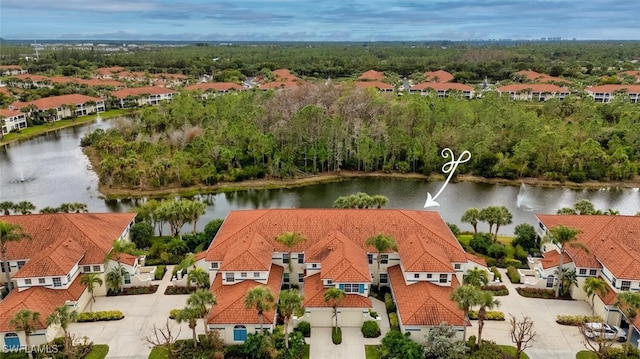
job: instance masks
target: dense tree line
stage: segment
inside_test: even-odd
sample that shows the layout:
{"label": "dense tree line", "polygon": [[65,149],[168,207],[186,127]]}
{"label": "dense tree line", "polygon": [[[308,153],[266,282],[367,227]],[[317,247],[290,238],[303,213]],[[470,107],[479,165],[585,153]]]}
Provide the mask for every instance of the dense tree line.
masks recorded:
{"label": "dense tree line", "polygon": [[393,96],[346,86],[322,85],[304,85],[292,91],[264,92],[252,91],[202,100],[200,93],[181,93],[172,102],[142,109],[139,117],[122,121],[109,131],[96,130],[81,141],[95,162],[102,183],[115,186],[146,189],[173,186],[210,185],[220,181],[239,181],[252,178],[289,178],[301,173],[320,173],[343,170],[433,173],[439,172],[444,160],[438,155],[443,147],[450,147],[457,153],[469,149],[473,159],[459,167],[459,173],[469,173],[489,178],[543,177],[548,179],[581,182],[587,180],[628,180],[637,174],[640,150],[640,112],[621,95],[608,105],[595,104],[590,98],[569,97],[564,100],[550,100],[541,104],[514,101],[490,92],[475,100],[413,96]]}

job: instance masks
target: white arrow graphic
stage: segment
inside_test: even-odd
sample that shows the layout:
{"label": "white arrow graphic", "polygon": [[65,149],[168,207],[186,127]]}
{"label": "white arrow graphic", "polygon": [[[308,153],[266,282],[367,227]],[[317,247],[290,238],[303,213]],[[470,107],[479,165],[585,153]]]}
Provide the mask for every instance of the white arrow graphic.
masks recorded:
{"label": "white arrow graphic", "polygon": [[463,151],[457,161],[452,150],[448,148],[444,148],[441,153],[441,156],[446,159],[452,157],[450,161],[445,163],[442,168],[442,172],[446,174],[447,173],[449,174],[447,178],[442,186],[438,192],[433,197],[428,191],[427,195],[427,199],[424,208],[441,205],[435,201],[436,199],[442,192],[452,177],[458,165],[465,162],[469,161],[471,157],[471,153],[468,151]]}

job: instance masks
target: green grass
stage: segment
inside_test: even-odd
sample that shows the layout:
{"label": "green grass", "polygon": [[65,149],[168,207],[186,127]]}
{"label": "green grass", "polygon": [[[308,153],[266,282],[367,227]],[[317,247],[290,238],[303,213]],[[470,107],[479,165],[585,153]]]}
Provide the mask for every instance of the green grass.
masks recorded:
{"label": "green grass", "polygon": [[[507,354],[513,357],[515,357],[516,351],[516,347],[507,345],[499,345],[504,354]],[[528,355],[525,353],[521,353],[520,359],[529,359]]]}
{"label": "green grass", "polygon": [[310,357],[310,346],[309,344],[305,344],[305,349],[303,359],[309,359]]}
{"label": "green grass", "polygon": [[365,351],[366,359],[379,359],[379,346],[377,345],[365,345]]}
{"label": "green grass", "polygon": [[167,348],[156,346],[151,351],[148,357],[148,359],[164,359],[168,358],[168,353],[166,349]]}
{"label": "green grass", "polygon": [[593,352],[585,350],[581,350],[583,351],[579,351],[576,355],[576,359],[597,359],[598,357]]}
{"label": "green grass", "polygon": [[[511,244],[515,237],[509,236],[498,236],[497,242],[501,243],[501,244],[505,245],[506,249],[506,257],[509,259],[514,259],[515,249]],[[470,241],[474,235],[471,234],[460,234],[458,237],[458,241],[462,243],[463,245],[468,246]],[[480,257],[490,258],[490,257],[483,255],[478,253],[477,255],[482,256]]]}
{"label": "green grass", "polygon": [[109,349],[108,345],[102,344],[97,344],[93,345],[92,350],[85,357],[85,359],[105,359],[109,351]]}

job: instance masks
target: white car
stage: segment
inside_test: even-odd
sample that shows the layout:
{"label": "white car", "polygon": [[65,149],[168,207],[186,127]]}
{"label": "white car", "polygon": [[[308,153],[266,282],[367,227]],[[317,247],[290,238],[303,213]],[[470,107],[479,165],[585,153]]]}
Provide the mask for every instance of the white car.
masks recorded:
{"label": "white car", "polygon": [[625,342],[627,338],[627,333],[621,328],[617,326],[610,325],[605,323],[594,322],[592,323],[585,323],[584,328],[584,333],[587,338],[591,339],[602,336],[607,340],[616,340],[619,342]]}

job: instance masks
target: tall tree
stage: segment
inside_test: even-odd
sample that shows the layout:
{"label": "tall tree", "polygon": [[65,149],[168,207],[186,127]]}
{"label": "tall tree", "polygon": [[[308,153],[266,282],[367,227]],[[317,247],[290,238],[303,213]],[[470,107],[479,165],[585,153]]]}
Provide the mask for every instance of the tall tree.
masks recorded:
{"label": "tall tree", "polygon": [[488,291],[482,291],[479,296],[477,304],[479,306],[478,313],[478,342],[477,344],[479,348],[482,343],[482,333],[484,325],[484,322],[487,316],[487,311],[492,310],[496,308],[500,305],[500,301],[494,298],[492,293]]}
{"label": "tall tree", "polygon": [[583,289],[587,295],[587,297],[591,299],[592,314],[595,315],[595,310],[594,303],[595,295],[599,295],[603,297],[607,294],[608,290],[608,286],[605,281],[599,278],[590,277],[586,279],[584,284]]}
{"label": "tall tree", "polygon": [[464,276],[463,280],[463,284],[467,284],[472,285],[476,287],[480,287],[489,284],[489,279],[487,270],[476,267],[472,269],[467,270]]}
{"label": "tall tree", "polygon": [[188,201],[186,204],[187,216],[189,217],[189,221],[193,223],[193,233],[195,234],[197,231],[197,223],[199,219],[205,212],[206,208],[206,204],[200,201]]}
{"label": "tall tree", "polygon": [[278,307],[280,314],[284,320],[284,324],[285,344],[287,348],[289,347],[288,340],[288,327],[291,319],[293,315],[300,314],[304,310],[302,306],[304,298],[298,289],[288,289],[280,292]]}
{"label": "tall tree", "polygon": [[273,294],[269,288],[262,285],[258,285],[247,292],[244,299],[245,308],[249,310],[250,309],[255,309],[257,313],[260,327],[260,334],[263,334],[263,315],[264,311],[268,310],[274,307],[275,302],[275,298]]}
{"label": "tall tree", "polygon": [[489,230],[488,232],[491,236],[493,233],[493,226],[497,223],[498,207],[496,206],[490,206],[480,210],[479,218],[480,220],[488,223],[489,225]]}
{"label": "tall tree", "polygon": [[189,286],[192,281],[196,283],[196,290],[203,288],[208,288],[210,284],[209,274],[201,268],[196,268],[189,271],[187,275],[187,280]]}
{"label": "tall tree", "polygon": [[480,220],[480,210],[476,208],[468,208],[463,214],[461,218],[461,222],[466,223],[470,223],[472,226],[474,231],[474,235],[477,234],[477,227],[478,223]]}
{"label": "tall tree", "polygon": [[85,273],[81,279],[81,283],[87,287],[87,289],[91,296],[90,303],[90,312],[92,312],[92,305],[95,301],[94,290],[96,283],[99,287],[103,285],[103,280],[98,274],[94,273]]}
{"label": "tall tree", "polygon": [[574,207],[578,214],[583,215],[590,215],[595,213],[595,208],[593,204],[589,200],[585,199],[583,199],[574,204]]}
{"label": "tall tree", "polygon": [[1,210],[4,215],[10,215],[11,213],[10,211],[14,209],[15,207],[15,203],[10,201],[3,201],[1,202],[0,203],[0,212]]}
{"label": "tall tree", "polygon": [[17,312],[9,322],[9,325],[18,331],[24,331],[25,333],[26,343],[27,347],[26,351],[31,358],[32,356],[32,350],[31,339],[30,337],[33,332],[38,329],[37,326],[39,324],[40,314],[39,312],[24,308]]}
{"label": "tall tree", "polygon": [[21,213],[23,215],[31,214],[34,209],[36,208],[34,204],[29,201],[21,201],[16,204],[13,211]]}
{"label": "tall tree", "polygon": [[464,328],[463,337],[463,341],[466,341],[466,323],[469,319],[469,312],[471,308],[479,304],[482,291],[478,288],[471,285],[466,284],[459,287],[455,288],[451,294],[450,299],[456,302],[458,306],[464,313],[465,324]]}
{"label": "tall tree", "polygon": [[289,261],[288,264],[288,270],[291,275],[293,268],[293,262],[291,254],[291,250],[298,244],[306,241],[306,237],[304,237],[301,233],[297,232],[286,232],[274,238],[277,242],[282,244],[289,249],[288,254]]}
{"label": "tall tree", "polygon": [[70,336],[68,330],[68,326],[72,323],[77,321],[77,316],[78,314],[76,310],[70,310],[69,306],[64,304],[54,309],[54,312],[48,317],[46,321],[47,325],[59,325],[63,331],[65,339],[65,348],[71,348]]}
{"label": "tall tree", "polygon": [[212,291],[201,289],[191,294],[187,300],[187,305],[197,311],[200,319],[202,317],[205,330],[205,333],[208,333],[207,317],[212,307],[217,304],[217,299]]}
{"label": "tall tree", "polygon": [[2,256],[2,265],[5,269],[5,274],[7,282],[7,288],[9,292],[13,289],[13,284],[11,278],[9,263],[7,256],[7,247],[6,247],[9,242],[15,242],[19,241],[23,239],[29,239],[31,238],[27,233],[23,232],[21,225],[6,222],[4,221],[0,221],[0,253]]}
{"label": "tall tree", "polygon": [[391,250],[398,251],[397,245],[393,237],[385,235],[382,231],[375,236],[369,238],[365,241],[365,245],[376,248],[377,254],[377,260],[378,276],[380,273],[381,253]]}
{"label": "tall tree", "polygon": [[499,206],[496,210],[496,214],[495,220],[496,218],[496,222],[495,241],[496,239],[497,241],[499,228],[504,225],[508,225],[512,223],[513,217],[509,210],[504,206]]}
{"label": "tall tree", "polygon": [[558,279],[555,290],[555,296],[559,298],[560,287],[564,272],[561,270],[564,264],[564,255],[565,247],[568,246],[572,248],[578,248],[583,250],[588,253],[588,249],[585,245],[578,241],[577,235],[581,232],[579,229],[568,227],[563,225],[559,225],[550,229],[549,230],[549,234],[543,238],[543,242],[548,242],[552,243],[558,247],[560,251],[560,260],[558,274]]}
{"label": "tall tree", "polygon": [[346,294],[344,290],[337,288],[333,287],[326,290],[324,294],[324,301],[332,305],[333,311],[333,316],[335,319],[335,327],[333,328],[338,328],[338,322],[337,309],[340,302],[345,298]]}
{"label": "tall tree", "polygon": [[[633,324],[640,310],[640,293],[628,291],[624,291],[617,294],[616,299],[614,306],[618,308],[622,311],[626,323],[628,324],[629,328],[633,328]],[[626,344],[624,348],[626,355],[630,346],[632,334],[631,329],[627,336],[627,340]]]}
{"label": "tall tree", "polygon": [[197,321],[200,317],[200,313],[198,311],[195,307],[188,306],[181,310],[180,310],[175,320],[179,323],[187,323],[189,328],[192,330],[192,336],[194,349],[197,348],[198,341],[197,332],[196,334]]}

